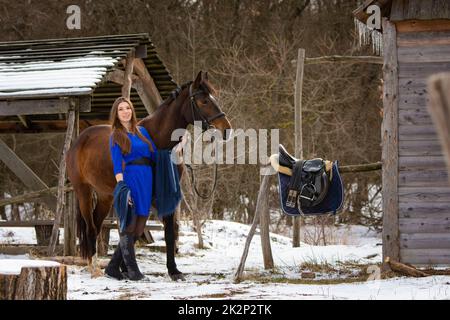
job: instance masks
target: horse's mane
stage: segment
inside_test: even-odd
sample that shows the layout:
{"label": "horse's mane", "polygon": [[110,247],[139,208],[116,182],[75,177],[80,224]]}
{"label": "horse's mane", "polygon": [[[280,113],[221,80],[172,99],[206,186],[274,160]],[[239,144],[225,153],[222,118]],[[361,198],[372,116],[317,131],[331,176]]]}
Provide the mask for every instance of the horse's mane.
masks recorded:
{"label": "horse's mane", "polygon": [[181,92],[183,90],[189,86],[193,83],[193,81],[189,81],[174,89],[169,95],[161,104],[159,107],[160,108],[164,106],[168,105],[176,99]]}

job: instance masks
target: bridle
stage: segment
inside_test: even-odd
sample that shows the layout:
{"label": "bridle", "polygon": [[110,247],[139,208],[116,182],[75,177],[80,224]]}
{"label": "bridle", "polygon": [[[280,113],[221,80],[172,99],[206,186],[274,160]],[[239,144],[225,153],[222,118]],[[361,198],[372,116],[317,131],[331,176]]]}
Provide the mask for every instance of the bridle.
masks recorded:
{"label": "bridle", "polygon": [[[202,132],[204,132],[211,128],[215,128],[214,127],[211,122],[221,117],[225,117],[225,113],[223,113],[219,107],[214,99],[209,99],[213,104],[219,111],[217,114],[207,118],[202,113],[195,99],[196,95],[201,94],[205,94],[204,90],[198,90],[192,93],[193,82],[189,86],[189,95],[192,117],[192,121],[195,122],[196,120],[195,114],[196,116],[197,114],[202,123]],[[210,192],[206,195],[200,194],[195,181],[194,170],[191,165],[185,164],[190,173],[190,175],[194,191],[197,195],[199,197],[205,200],[210,198],[213,194],[216,188],[217,182],[217,176],[218,166],[215,162],[214,177],[214,183],[212,188]]]}
{"label": "bridle", "polygon": [[192,82],[189,86],[189,96],[191,108],[193,123],[196,119],[195,115],[197,114],[200,119],[202,123],[202,131],[204,132],[211,128],[215,128],[214,127],[211,123],[213,121],[217,119],[225,116],[225,112],[224,114],[219,107],[214,99],[210,99],[210,100],[213,104],[219,111],[217,114],[207,118],[203,115],[200,109],[197,104],[195,97],[199,94],[204,94],[206,93],[202,90],[198,90],[194,92],[192,92],[193,83],[192,85]]}

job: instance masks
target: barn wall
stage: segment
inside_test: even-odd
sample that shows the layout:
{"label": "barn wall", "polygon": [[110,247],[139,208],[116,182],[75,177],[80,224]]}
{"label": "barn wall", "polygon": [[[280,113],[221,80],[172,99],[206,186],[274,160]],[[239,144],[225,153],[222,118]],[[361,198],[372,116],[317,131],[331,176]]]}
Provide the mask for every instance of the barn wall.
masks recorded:
{"label": "barn wall", "polygon": [[[428,98],[427,87],[427,78],[434,73],[445,71],[450,71],[450,31],[441,31],[440,24],[436,23],[434,30],[417,32],[417,28],[409,29],[401,25],[397,27],[397,40],[399,88],[398,122],[399,140],[398,183],[400,250],[400,258],[402,262],[414,264],[450,264],[450,188],[446,164],[437,134],[427,109]],[[429,20],[426,30],[431,29]]]}

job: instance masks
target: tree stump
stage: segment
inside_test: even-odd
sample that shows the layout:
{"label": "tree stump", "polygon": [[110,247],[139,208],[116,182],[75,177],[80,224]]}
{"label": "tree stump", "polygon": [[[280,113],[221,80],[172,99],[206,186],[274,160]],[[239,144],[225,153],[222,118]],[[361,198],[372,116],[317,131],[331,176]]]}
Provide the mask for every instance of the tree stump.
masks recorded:
{"label": "tree stump", "polygon": [[31,260],[7,259],[3,259],[0,268],[0,300],[65,300],[67,297],[67,279],[66,266],[53,261]]}

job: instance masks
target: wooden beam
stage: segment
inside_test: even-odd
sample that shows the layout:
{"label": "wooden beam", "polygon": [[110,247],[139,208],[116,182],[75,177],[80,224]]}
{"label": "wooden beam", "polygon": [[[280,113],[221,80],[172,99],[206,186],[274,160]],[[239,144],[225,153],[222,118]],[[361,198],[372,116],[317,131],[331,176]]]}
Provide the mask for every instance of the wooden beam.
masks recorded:
{"label": "wooden beam", "polygon": [[148,113],[149,114],[151,114],[156,109],[154,106],[154,102],[151,97],[147,95],[147,90],[145,90],[143,81],[141,79],[137,79],[137,80],[134,87],[138,94],[144,106]]}
{"label": "wooden beam", "polygon": [[[107,73],[106,78],[107,80],[113,82],[122,86],[123,84],[124,86],[125,72],[119,69],[115,69]],[[135,82],[140,79],[138,77],[138,76],[134,74],[131,75],[132,84],[132,88],[135,88]]]}
{"label": "wooden beam", "polygon": [[442,19],[437,20],[414,20],[400,21],[395,23],[398,33],[419,32],[432,32],[434,31],[439,32],[446,31],[450,31],[450,20]]}
{"label": "wooden beam", "polygon": [[130,93],[131,89],[132,81],[131,77],[133,72],[133,68],[135,57],[135,53],[134,48],[127,56],[123,83],[122,88],[122,96],[127,98],[128,100],[130,97]]}
{"label": "wooden beam", "polygon": [[0,101],[0,116],[28,115],[39,114],[51,114],[66,113],[69,108],[69,99],[46,99],[44,100],[22,100],[4,101]]}
{"label": "wooden beam", "polygon": [[396,28],[394,24],[383,18],[383,37],[384,57],[383,76],[384,80],[383,101],[384,110],[383,114],[382,131],[382,162],[383,166],[382,175],[382,183],[383,195],[382,199],[383,215],[383,230],[382,234],[383,242],[383,262],[389,256],[391,260],[400,261],[399,213],[398,180],[399,176],[398,163],[398,99],[399,94],[398,83],[398,65]]}
{"label": "wooden beam", "polygon": [[153,79],[149,73],[145,64],[142,59],[136,59],[134,67],[136,73],[142,81],[143,85],[142,91],[146,94],[147,98],[151,101],[151,106],[152,106],[151,110],[147,110],[149,114],[153,112],[163,101]]}
{"label": "wooden beam", "polygon": [[29,188],[34,191],[45,189],[48,189],[48,186],[27,166],[7,145],[1,138],[0,140],[0,160]]}

